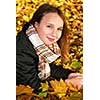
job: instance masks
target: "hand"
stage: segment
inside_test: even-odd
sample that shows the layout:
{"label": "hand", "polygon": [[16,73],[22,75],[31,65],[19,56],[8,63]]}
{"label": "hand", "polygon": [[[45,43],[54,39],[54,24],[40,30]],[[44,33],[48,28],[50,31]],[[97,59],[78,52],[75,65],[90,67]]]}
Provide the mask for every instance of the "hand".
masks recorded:
{"label": "hand", "polygon": [[68,79],[65,80],[65,83],[68,85],[70,85],[70,83],[73,87],[78,89],[78,90],[82,89],[83,83],[83,75],[79,73],[71,73],[68,78]]}
{"label": "hand", "polygon": [[83,78],[83,74],[77,73],[72,73],[70,74],[69,74],[68,78],[73,78],[77,77],[80,78],[78,77]]}

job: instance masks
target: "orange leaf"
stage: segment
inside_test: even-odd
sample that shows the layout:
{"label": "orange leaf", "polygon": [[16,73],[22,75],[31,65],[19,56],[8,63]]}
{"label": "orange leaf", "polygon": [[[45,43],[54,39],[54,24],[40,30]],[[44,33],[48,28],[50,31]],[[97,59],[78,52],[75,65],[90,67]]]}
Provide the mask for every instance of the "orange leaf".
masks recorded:
{"label": "orange leaf", "polygon": [[33,90],[31,87],[22,85],[18,85],[20,86],[16,86],[16,95],[20,95],[25,93],[26,94],[31,94]]}

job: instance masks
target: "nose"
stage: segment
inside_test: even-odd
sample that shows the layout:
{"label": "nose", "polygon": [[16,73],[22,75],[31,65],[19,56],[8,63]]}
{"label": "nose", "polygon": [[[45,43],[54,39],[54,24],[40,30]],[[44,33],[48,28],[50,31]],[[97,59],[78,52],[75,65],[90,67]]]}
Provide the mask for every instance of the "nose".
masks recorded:
{"label": "nose", "polygon": [[57,29],[53,29],[52,34],[52,36],[57,37]]}

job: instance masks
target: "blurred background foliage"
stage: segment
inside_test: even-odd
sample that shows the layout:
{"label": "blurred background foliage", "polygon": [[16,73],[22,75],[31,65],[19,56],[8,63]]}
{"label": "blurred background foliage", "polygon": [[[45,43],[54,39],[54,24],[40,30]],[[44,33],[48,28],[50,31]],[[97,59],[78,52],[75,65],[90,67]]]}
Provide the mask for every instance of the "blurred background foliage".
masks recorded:
{"label": "blurred background foliage", "polygon": [[[53,5],[59,7],[65,15],[66,17],[66,21],[71,34],[70,35],[70,50],[69,55],[70,61],[66,61],[63,66],[64,68],[68,68],[76,71],[77,72],[83,73],[83,0],[16,0],[16,36],[20,30],[21,31],[22,28],[25,23],[29,21],[32,17],[34,13],[40,5],[45,4],[43,3],[48,3]],[[62,64],[61,63],[61,59],[59,59],[54,62],[58,65]],[[68,99],[63,99],[66,100],[70,100]]]}

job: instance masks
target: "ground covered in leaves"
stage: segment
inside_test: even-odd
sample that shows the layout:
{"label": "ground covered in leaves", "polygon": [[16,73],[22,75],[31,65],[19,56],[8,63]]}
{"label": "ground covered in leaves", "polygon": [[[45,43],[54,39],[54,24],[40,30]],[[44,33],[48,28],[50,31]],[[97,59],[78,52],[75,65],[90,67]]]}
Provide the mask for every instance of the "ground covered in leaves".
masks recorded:
{"label": "ground covered in leaves", "polygon": [[[70,31],[70,50],[69,55],[70,61],[68,61],[66,60],[65,64],[62,66],[65,68],[71,69],[76,71],[77,72],[83,73],[83,0],[16,0],[16,34],[18,34],[19,30],[20,32],[24,24],[32,18],[32,16],[36,10],[41,4],[46,3],[53,4],[51,5],[57,6],[62,10],[66,17],[66,21],[69,29]],[[16,86],[16,96],[17,100],[82,100],[82,90],[79,91],[71,86],[66,86],[62,79],[60,81],[54,80],[50,81],[50,86],[47,81],[46,83],[41,83],[41,87],[42,91],[38,94],[36,94],[32,92],[33,90],[31,87],[27,86],[19,85],[21,86]],[[58,59],[58,60],[54,62],[58,65],[62,64],[61,63],[61,59]]]}
{"label": "ground covered in leaves", "polygon": [[16,86],[16,90],[17,100],[82,100],[83,96],[83,90],[78,91],[75,87],[74,89],[73,86],[69,85],[70,86],[66,86],[65,82],[61,79],[60,81],[54,80],[50,81],[50,85],[49,86],[48,82],[42,83],[41,84],[40,90],[41,89],[43,90],[38,94],[31,92],[33,91],[33,87],[32,89],[31,87],[22,85]]}

